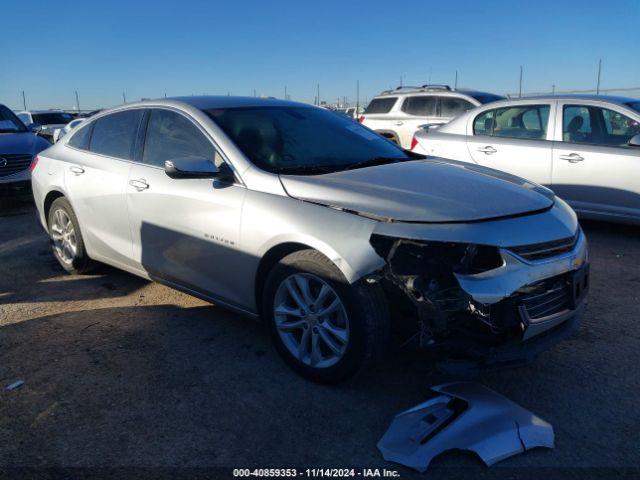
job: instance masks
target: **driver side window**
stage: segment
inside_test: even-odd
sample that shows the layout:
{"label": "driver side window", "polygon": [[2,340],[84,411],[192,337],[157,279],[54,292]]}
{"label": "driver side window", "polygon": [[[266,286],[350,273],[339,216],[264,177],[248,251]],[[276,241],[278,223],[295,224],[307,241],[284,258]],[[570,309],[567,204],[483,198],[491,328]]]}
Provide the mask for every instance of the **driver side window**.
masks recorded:
{"label": "driver side window", "polygon": [[145,144],[142,159],[143,163],[164,168],[164,161],[180,158],[204,158],[214,160],[215,150],[213,145],[198,128],[194,123],[179,113],[162,109],[152,109],[146,131]]}

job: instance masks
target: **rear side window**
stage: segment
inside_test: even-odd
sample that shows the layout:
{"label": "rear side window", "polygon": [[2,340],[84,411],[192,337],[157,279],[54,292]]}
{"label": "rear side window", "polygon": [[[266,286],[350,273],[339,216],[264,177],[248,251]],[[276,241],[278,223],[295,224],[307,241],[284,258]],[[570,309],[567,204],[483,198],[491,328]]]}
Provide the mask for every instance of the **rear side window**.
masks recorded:
{"label": "rear side window", "polygon": [[402,106],[402,111],[411,115],[422,116],[437,116],[437,96],[414,96],[412,97],[407,97]]}
{"label": "rear side window", "polygon": [[154,109],[151,113],[147,128],[142,162],[146,164],[163,167],[166,160],[189,157],[214,159],[215,148],[200,130],[188,119],[182,115],[168,110]]}
{"label": "rear side window", "polygon": [[90,142],[90,149],[92,152],[127,160],[132,160],[134,156],[134,148],[137,132],[142,114],[142,109],[136,109],[111,114],[96,120]]}
{"label": "rear side window", "polygon": [[546,139],[548,121],[550,109],[550,105],[520,105],[509,107],[501,108],[484,112],[476,117],[474,121],[473,128],[475,135],[484,135],[497,137],[531,139]]}
{"label": "rear side window", "polygon": [[492,136],[499,137],[531,139],[545,139],[546,137],[550,106],[548,105],[522,105],[496,109],[495,122]]}
{"label": "rear side window", "polygon": [[91,137],[91,132],[93,128],[93,123],[84,126],[73,133],[67,144],[72,147],[84,150],[88,150]]}
{"label": "rear side window", "polygon": [[455,117],[475,107],[474,105],[468,101],[461,98],[451,97],[440,97],[441,107],[441,117]]}
{"label": "rear side window", "polygon": [[382,98],[375,98],[370,102],[365,111],[364,114],[373,114],[388,113],[392,108],[396,102],[397,97],[386,97]]}

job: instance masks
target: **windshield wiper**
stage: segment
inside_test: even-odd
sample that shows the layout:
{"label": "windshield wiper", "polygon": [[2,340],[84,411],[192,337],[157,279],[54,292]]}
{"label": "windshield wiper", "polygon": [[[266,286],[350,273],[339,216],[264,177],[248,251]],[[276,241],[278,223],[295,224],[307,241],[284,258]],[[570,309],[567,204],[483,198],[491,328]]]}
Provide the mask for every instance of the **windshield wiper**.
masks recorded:
{"label": "windshield wiper", "polygon": [[330,173],[336,171],[336,167],[334,166],[307,165],[294,165],[288,166],[278,167],[277,174],[287,174],[291,175],[302,174],[317,174]]}

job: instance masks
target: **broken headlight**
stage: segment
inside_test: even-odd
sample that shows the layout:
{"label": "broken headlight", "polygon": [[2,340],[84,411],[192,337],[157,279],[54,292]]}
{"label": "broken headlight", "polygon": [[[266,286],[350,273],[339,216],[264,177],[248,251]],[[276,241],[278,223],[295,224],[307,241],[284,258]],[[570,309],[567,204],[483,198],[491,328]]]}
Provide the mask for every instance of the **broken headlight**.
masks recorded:
{"label": "broken headlight", "polygon": [[375,234],[370,237],[370,242],[377,254],[387,260],[392,268],[394,273],[398,275],[421,275],[426,273],[435,274],[439,273],[476,274],[497,268],[503,265],[503,260],[497,247],[484,245],[447,242],[420,241],[405,239],[398,239]]}

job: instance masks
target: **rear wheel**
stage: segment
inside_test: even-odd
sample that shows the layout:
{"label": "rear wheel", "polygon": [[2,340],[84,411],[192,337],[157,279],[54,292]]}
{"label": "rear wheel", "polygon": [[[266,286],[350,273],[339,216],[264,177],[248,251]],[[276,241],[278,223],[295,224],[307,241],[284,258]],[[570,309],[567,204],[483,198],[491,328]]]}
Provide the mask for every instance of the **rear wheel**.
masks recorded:
{"label": "rear wheel", "polygon": [[389,325],[387,307],[383,292],[377,285],[370,285],[364,282],[350,285],[339,270],[331,261],[315,250],[303,250],[291,254],[281,260],[269,274],[264,292],[263,307],[276,348],[286,362],[301,375],[312,380],[328,383],[337,382],[352,376],[381,357],[387,345]]}
{"label": "rear wheel", "polygon": [[90,270],[94,267],[94,263],[88,256],[85,249],[78,221],[70,204],[66,198],[62,197],[55,199],[49,211],[48,220],[48,228],[54,255],[60,264],[68,273],[81,274]]}

